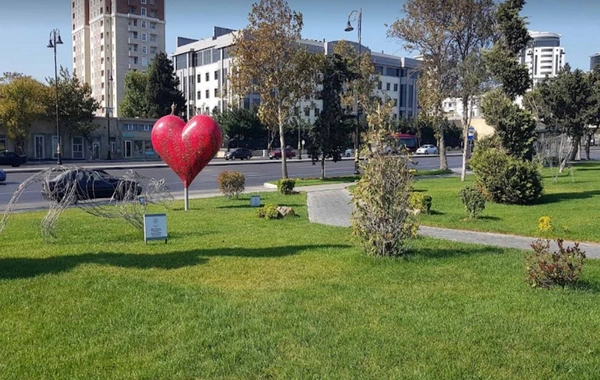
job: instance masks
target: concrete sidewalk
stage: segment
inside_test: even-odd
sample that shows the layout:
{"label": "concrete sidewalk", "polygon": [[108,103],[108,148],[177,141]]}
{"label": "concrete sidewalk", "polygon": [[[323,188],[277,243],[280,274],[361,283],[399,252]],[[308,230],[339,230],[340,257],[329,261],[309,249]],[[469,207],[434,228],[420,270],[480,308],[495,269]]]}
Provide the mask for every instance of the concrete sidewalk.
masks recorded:
{"label": "concrete sidewalk", "polygon": [[[306,187],[307,197],[309,220],[314,223],[345,227],[349,227],[353,208],[350,194],[345,188],[332,188],[310,189]],[[420,226],[419,235],[458,242],[527,250],[531,248],[530,244],[538,238],[531,237],[493,233]],[[580,248],[585,251],[588,258],[600,259],[600,244],[594,243],[579,243]],[[552,249],[557,249],[556,242],[552,241]],[[573,241],[565,241],[566,245],[574,245]]]}

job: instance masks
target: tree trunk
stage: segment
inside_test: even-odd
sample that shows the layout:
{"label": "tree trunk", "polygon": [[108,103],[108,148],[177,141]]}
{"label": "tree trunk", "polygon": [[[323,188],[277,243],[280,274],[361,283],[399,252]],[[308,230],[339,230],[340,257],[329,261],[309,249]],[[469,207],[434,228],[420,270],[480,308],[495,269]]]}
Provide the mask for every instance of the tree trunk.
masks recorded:
{"label": "tree trunk", "polygon": [[585,149],[586,154],[586,158],[589,162],[590,158],[590,147],[592,138],[592,134],[588,133],[587,135]]}
{"label": "tree trunk", "polygon": [[574,161],[576,158],[579,148],[581,137],[574,137],[571,142],[572,145],[570,153],[568,157],[568,158],[570,161]]}
{"label": "tree trunk", "polygon": [[466,167],[468,155],[469,142],[468,138],[469,128],[470,123],[468,113],[468,97],[466,98],[463,97],[462,101],[463,105],[462,114],[463,136],[463,152],[462,156],[461,177],[461,181],[464,182],[466,178]]}
{"label": "tree trunk", "polygon": [[279,104],[278,109],[278,113],[279,129],[281,149],[282,171],[282,178],[284,179],[288,178],[287,163],[285,139],[283,117],[282,113],[281,104]]}
{"label": "tree trunk", "polygon": [[440,166],[440,170],[447,170],[448,168],[447,158],[444,137],[444,122],[442,121],[439,125],[439,146]]}
{"label": "tree trunk", "polygon": [[325,178],[325,153],[323,153],[321,159],[321,180],[324,180]]}

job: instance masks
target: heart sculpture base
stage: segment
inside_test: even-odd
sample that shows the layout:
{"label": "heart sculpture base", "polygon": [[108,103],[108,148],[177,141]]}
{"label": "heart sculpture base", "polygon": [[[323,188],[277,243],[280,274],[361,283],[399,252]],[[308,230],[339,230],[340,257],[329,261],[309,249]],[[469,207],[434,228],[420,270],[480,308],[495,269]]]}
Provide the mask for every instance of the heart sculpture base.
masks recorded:
{"label": "heart sculpture base", "polygon": [[187,189],[195,178],[214,157],[218,152],[222,142],[222,133],[219,125],[214,119],[206,115],[196,115],[186,124],[184,120],[174,115],[168,115],[159,119],[154,125],[151,135],[152,144],[155,150],[166,164],[180,177],[183,183],[186,195],[186,211],[187,207]]}

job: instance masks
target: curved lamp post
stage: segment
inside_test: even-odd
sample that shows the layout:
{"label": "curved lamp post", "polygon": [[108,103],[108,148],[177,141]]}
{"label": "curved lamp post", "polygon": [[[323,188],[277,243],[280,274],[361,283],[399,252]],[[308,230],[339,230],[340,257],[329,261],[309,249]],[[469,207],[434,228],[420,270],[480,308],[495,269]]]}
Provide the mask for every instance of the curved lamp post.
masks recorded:
{"label": "curved lamp post", "polygon": [[59,29],[55,29],[50,32],[49,44],[46,46],[49,48],[53,48],[54,52],[54,59],[55,81],[56,107],[55,113],[56,119],[57,143],[57,164],[62,166],[62,158],[60,149],[61,141],[60,131],[59,116],[59,106],[58,83],[57,60],[56,48],[58,44],[63,44],[60,35]]}
{"label": "curved lamp post", "polygon": [[[358,45],[359,43],[358,52],[359,55],[358,60],[359,70],[360,70],[362,54],[362,43],[361,39],[362,19],[362,7],[359,11],[355,10],[351,11],[348,17],[347,25],[345,29],[346,32],[350,32],[354,30],[351,21],[358,21],[357,28],[358,26]],[[359,155],[360,133],[360,118],[359,114],[357,94],[355,92],[354,99],[354,105],[356,116],[356,126],[354,147],[355,153],[355,169],[354,174],[360,174],[359,167]],[[354,18],[351,17],[354,15]]]}

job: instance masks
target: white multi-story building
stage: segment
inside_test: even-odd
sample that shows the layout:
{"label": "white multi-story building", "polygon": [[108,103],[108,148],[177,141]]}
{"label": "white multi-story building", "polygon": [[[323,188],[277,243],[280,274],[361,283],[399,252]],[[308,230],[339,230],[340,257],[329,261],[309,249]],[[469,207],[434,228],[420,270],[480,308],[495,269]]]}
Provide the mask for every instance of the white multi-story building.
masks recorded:
{"label": "white multi-story building", "polygon": [[560,39],[561,35],[556,33],[533,31],[529,31],[529,34],[532,39],[529,46],[519,55],[519,62],[528,66],[530,75],[534,85],[544,80],[547,76],[551,78],[557,76],[559,71],[565,66],[565,54],[564,49],[560,44]]}
{"label": "white multi-story building", "polygon": [[91,85],[93,96],[101,103],[101,108],[97,111],[98,115],[105,115],[108,106],[113,109],[112,116],[119,116],[119,104],[125,95],[124,80],[129,70],[145,70],[157,53],[165,51],[165,0],[72,0],[73,73],[83,81]]}
{"label": "white multi-story building", "polygon": [[[232,46],[235,30],[215,26],[213,36],[205,39],[197,40],[178,37],[176,50],[173,56],[176,73],[180,81],[180,88],[186,97],[187,105],[186,115],[188,118],[201,113],[210,113],[214,110],[224,111],[233,100],[227,76],[233,63],[228,50]],[[394,103],[394,117],[415,117],[418,111],[417,98],[417,83],[419,60],[372,52],[366,47],[362,45],[362,52],[370,52],[376,71],[379,76],[378,91],[379,96],[387,95]],[[322,101],[314,99],[307,99],[297,106],[296,112],[307,122],[314,122],[322,107]],[[307,48],[309,52],[319,54],[330,54],[338,41],[301,40],[301,44]],[[259,95],[246,96],[241,105],[246,108],[260,103]],[[358,44],[350,42],[352,44],[358,49]]]}
{"label": "white multi-story building", "polygon": [[[463,108],[463,102],[461,98],[448,98],[443,101],[442,107],[446,115],[449,119],[458,119],[462,118]],[[481,97],[472,97],[471,101],[468,107],[468,112],[470,113],[470,117],[474,118],[478,118],[482,117],[480,106]]]}

